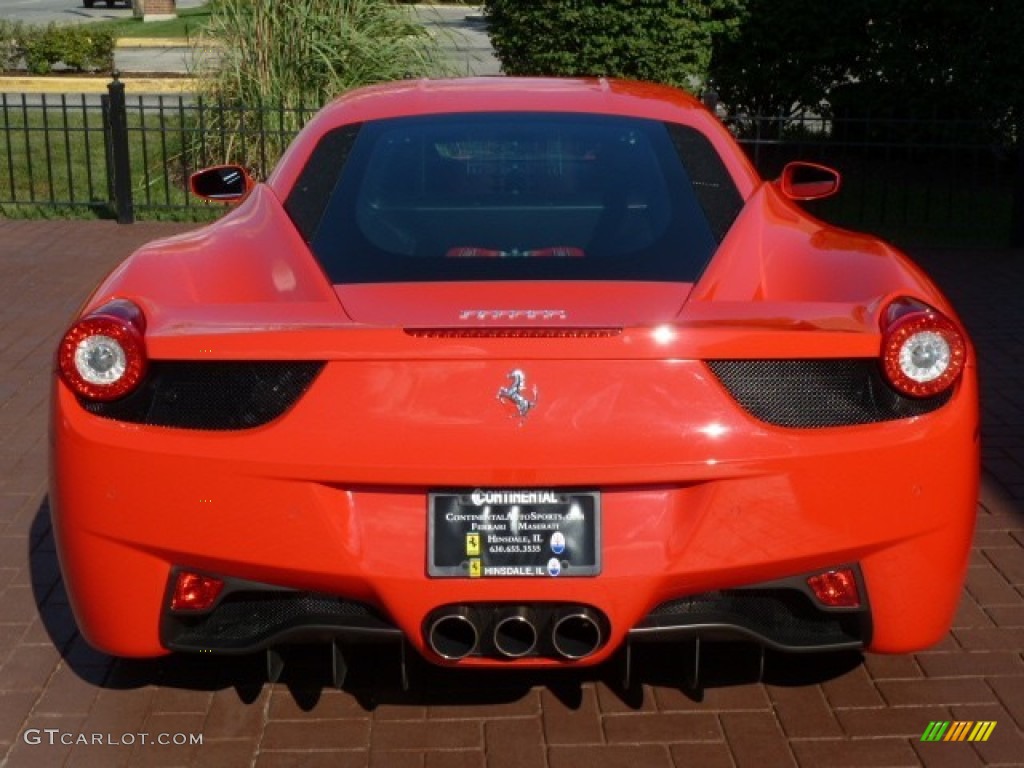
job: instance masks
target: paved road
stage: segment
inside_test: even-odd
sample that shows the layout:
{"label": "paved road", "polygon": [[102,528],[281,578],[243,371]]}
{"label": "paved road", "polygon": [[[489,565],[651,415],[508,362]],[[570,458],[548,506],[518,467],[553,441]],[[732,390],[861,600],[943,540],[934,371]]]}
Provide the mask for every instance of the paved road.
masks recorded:
{"label": "paved road", "polygon": [[[500,75],[500,65],[494,56],[479,8],[467,6],[414,6],[413,10],[434,36],[438,38],[455,75]],[[0,0],[0,17],[32,23],[81,23],[105,19],[130,17],[132,12],[126,8],[108,9],[104,7],[86,9],[80,4],[62,0]],[[115,66],[124,73],[166,73],[183,74],[194,73],[199,65],[215,61],[215,54],[194,51],[188,47],[119,48],[115,53]],[[178,9],[202,5],[206,0],[178,0]]]}
{"label": "paved road", "polygon": [[[87,10],[80,1],[68,0],[0,0],[0,18],[34,24],[44,25],[53,22],[60,24],[78,24],[106,20],[130,18],[133,12],[121,2],[114,8],[107,9],[101,0],[97,0],[97,7]],[[160,48],[140,48],[118,49],[115,53],[115,67],[126,73],[191,73],[195,70],[196,58],[191,49],[175,47]],[[177,0],[177,8],[186,9],[203,5],[208,0]]]}
{"label": "paved road", "polygon": [[[478,9],[458,6],[418,6],[412,9],[428,30],[439,42],[455,76],[500,74],[500,64],[493,54],[483,18]],[[216,60],[216,52],[200,51],[178,47],[149,47],[142,49],[119,48],[115,54],[115,65],[124,73],[192,73],[200,65],[208,65]]]}
{"label": "paved road", "polygon": [[430,32],[439,38],[455,71],[454,75],[500,75],[500,64],[494,55],[486,29],[486,25],[479,9],[453,6],[416,6],[415,10]]}
{"label": "paved road", "polygon": [[[925,652],[903,656],[769,657],[765,682],[753,682],[754,658],[733,648],[710,656],[703,691],[683,691],[681,663],[670,646],[644,653],[637,672],[642,688],[628,693],[618,686],[614,668],[538,679],[523,675],[437,673],[417,667],[412,692],[402,693],[391,653],[361,655],[343,692],[329,688],[327,652],[321,648],[292,659],[281,683],[266,684],[258,661],[180,657],[154,661],[116,660],[94,652],[81,640],[70,612],[55,554],[46,495],[46,402],[54,343],[71,313],[102,274],[145,240],[185,230],[186,224],[146,223],[122,227],[109,222],[0,221],[0,538],[0,767],[55,766],[197,766],[203,768],[353,766],[439,768],[727,768],[915,766],[1021,766],[1024,762],[1024,307],[1018,296],[1024,280],[1024,252],[948,252],[917,254],[957,303],[978,345],[982,368],[985,478],[967,584],[953,628],[939,645]],[[986,743],[921,743],[921,734],[932,720],[996,721],[996,728]],[[143,745],[135,733],[202,735],[203,745]]]}
{"label": "paved road", "polygon": [[[35,24],[47,24],[51,22],[64,23],[82,23],[98,20],[104,20],[132,17],[132,10],[119,0],[117,7],[108,10],[102,0],[97,0],[97,7],[90,9],[85,8],[81,1],[69,0],[0,0],[0,18],[23,21]],[[204,4],[207,0],[177,0],[177,8],[182,9],[196,7]]]}
{"label": "paved road", "polygon": [[198,73],[199,67],[211,65],[216,61],[215,52],[201,50],[180,46],[161,47],[129,48],[118,47],[115,51],[115,67],[123,73],[138,74],[174,74],[183,75]]}

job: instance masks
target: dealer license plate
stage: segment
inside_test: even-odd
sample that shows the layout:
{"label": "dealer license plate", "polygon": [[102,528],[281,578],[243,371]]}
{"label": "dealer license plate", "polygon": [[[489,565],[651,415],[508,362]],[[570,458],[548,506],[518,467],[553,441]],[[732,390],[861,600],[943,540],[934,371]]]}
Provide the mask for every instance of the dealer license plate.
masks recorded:
{"label": "dealer license plate", "polygon": [[581,492],[546,489],[477,490],[433,492],[428,495],[428,574],[433,577],[491,578],[496,577],[560,577],[591,576],[600,574],[600,492]]}

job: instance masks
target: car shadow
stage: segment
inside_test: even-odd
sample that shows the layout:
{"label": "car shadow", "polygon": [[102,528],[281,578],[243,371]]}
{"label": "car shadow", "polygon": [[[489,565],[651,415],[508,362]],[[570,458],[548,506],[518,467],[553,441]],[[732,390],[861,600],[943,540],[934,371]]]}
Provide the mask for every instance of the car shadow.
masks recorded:
{"label": "car shadow", "polygon": [[[755,684],[760,681],[779,686],[799,686],[823,682],[843,675],[864,662],[859,652],[796,655],[767,652],[763,657],[758,646],[744,643],[703,643],[700,652],[699,679],[694,679],[694,648],[692,643],[654,643],[633,646],[628,678],[623,653],[602,666],[540,671],[455,669],[436,667],[412,652],[405,654],[408,686],[403,685],[400,645],[362,645],[344,649],[349,671],[342,687],[368,712],[382,705],[412,706],[461,705],[475,706],[516,702],[536,688],[545,688],[568,709],[581,707],[586,685],[597,683],[607,686],[627,707],[643,708],[645,692],[660,687],[677,689],[698,703],[709,689]],[[81,637],[69,607],[54,544],[48,502],[45,498],[34,517],[29,538],[29,558],[34,596],[42,625],[63,659],[78,677],[99,688],[128,689],[152,685],[209,692],[233,688],[242,704],[256,702],[268,680],[264,654],[233,656],[171,655],[155,659],[118,659],[93,650]],[[333,687],[330,645],[280,648],[285,667],[278,683],[286,687],[300,710],[313,711],[324,693]]]}

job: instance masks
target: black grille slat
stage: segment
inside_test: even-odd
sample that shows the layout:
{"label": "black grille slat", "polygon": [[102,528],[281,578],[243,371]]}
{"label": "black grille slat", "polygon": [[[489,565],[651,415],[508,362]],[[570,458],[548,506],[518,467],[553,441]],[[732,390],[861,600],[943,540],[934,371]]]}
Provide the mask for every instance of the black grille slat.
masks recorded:
{"label": "black grille slat", "polygon": [[255,649],[281,638],[299,636],[305,630],[325,633],[361,630],[386,634],[396,631],[370,607],[362,603],[329,595],[284,590],[267,592],[237,592],[228,596],[210,613],[196,616],[185,614],[165,614],[162,628],[162,640],[167,647],[178,650],[199,649],[232,650]]}
{"label": "black grille slat", "polygon": [[134,393],[122,399],[109,402],[82,401],[83,407],[95,415],[110,419],[156,426],[203,430],[240,430],[261,426],[283,415],[307,390],[324,366],[323,362],[297,361],[154,361],[144,384]]}
{"label": "black grille slat", "polygon": [[754,417],[771,424],[788,427],[817,428],[874,423],[914,417],[934,411],[949,401],[950,391],[931,398],[907,398],[894,390],[883,380],[877,359],[872,358],[847,359],[777,360],[724,360],[706,361],[707,365],[734,399]]}
{"label": "black grille slat", "polygon": [[697,625],[707,623],[743,628],[782,646],[798,648],[856,643],[865,641],[860,612],[826,612],[818,609],[805,594],[793,589],[758,589],[754,590],[723,590],[672,600],[661,604],[654,609],[642,625],[654,627]]}
{"label": "black grille slat", "polygon": [[279,595],[250,595],[234,596],[224,601],[213,613],[191,622],[175,639],[178,643],[187,644],[201,640],[215,644],[229,644],[263,637],[298,623],[327,623],[360,617],[372,617],[371,611],[362,604],[319,595],[283,593]]}

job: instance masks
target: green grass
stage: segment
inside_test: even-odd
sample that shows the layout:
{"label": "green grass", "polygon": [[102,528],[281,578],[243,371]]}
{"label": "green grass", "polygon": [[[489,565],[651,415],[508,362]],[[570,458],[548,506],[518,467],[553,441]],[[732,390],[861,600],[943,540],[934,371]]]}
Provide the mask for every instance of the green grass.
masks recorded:
{"label": "green grass", "polygon": [[0,134],[0,199],[28,205],[51,205],[75,201],[94,207],[106,199],[106,177],[102,117],[98,110],[72,111],[65,117],[57,112],[37,108],[17,109],[10,107],[2,114],[8,129]]}
{"label": "green grass", "polygon": [[[107,164],[100,110],[68,106],[67,111],[35,107],[0,110],[7,127],[0,135],[0,215],[19,218],[78,217],[112,218],[114,211],[109,201]],[[133,199],[138,218],[166,218],[180,220],[207,220],[224,213],[222,206],[210,207],[189,196],[186,185],[188,172],[195,169],[186,167],[182,148],[188,145],[194,134],[176,114],[139,116],[138,110],[128,109],[128,126]]]}
{"label": "green grass", "polygon": [[176,18],[171,20],[146,22],[141,19],[133,18],[92,23],[89,28],[109,32],[116,38],[141,38],[150,37],[191,39],[196,37],[209,22],[212,12],[208,4],[200,7],[187,9],[178,9]]}

